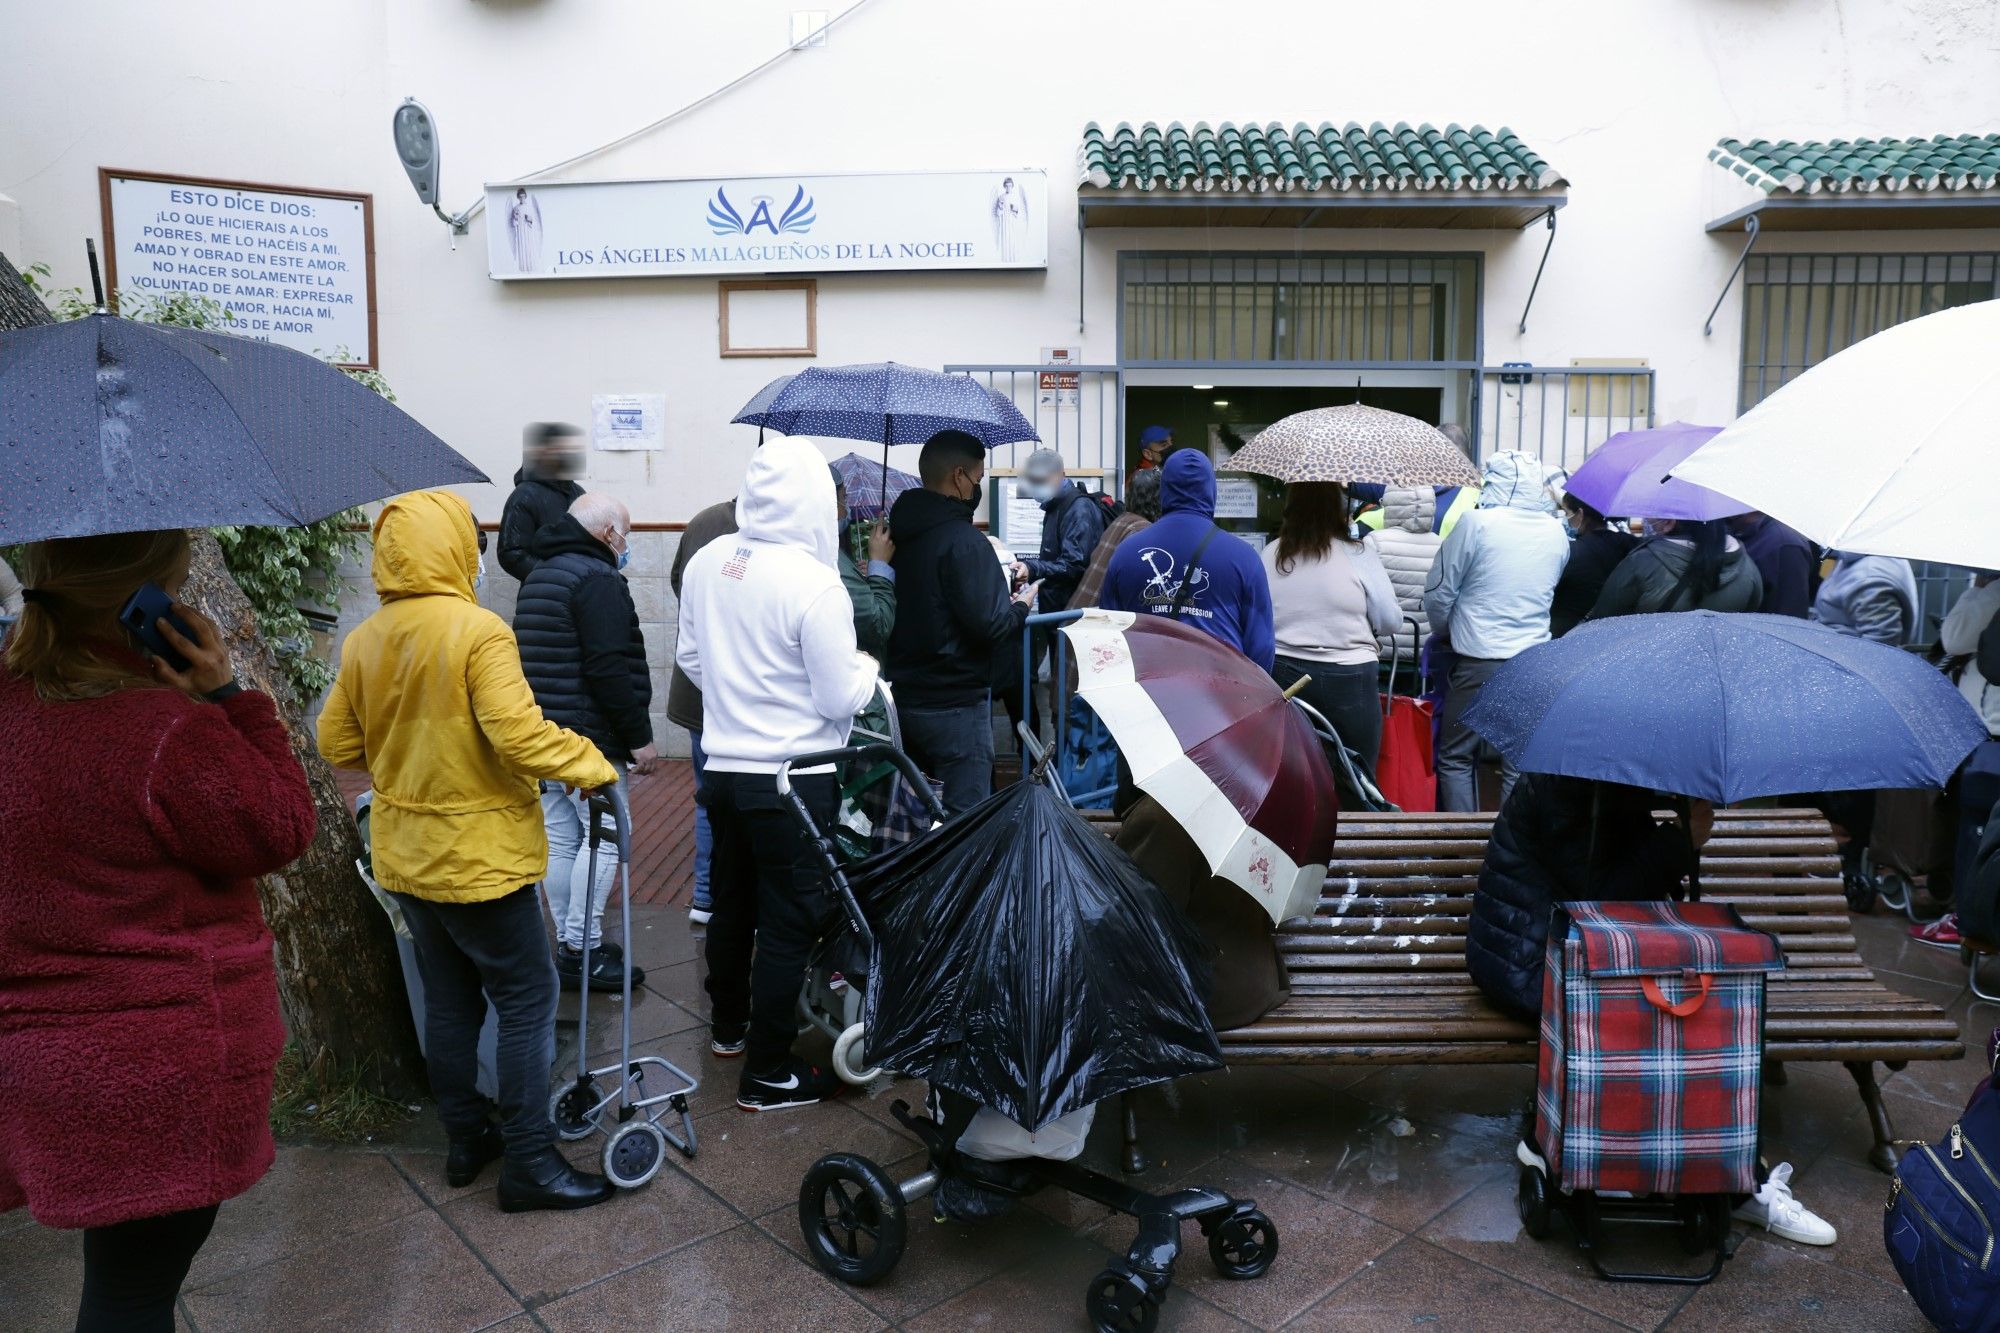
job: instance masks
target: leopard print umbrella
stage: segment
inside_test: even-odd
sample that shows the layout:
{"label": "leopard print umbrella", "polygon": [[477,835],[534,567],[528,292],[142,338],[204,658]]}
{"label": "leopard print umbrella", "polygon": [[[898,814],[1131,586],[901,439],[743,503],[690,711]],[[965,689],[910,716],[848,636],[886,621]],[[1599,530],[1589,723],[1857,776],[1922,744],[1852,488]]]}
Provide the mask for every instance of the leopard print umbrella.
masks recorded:
{"label": "leopard print umbrella", "polygon": [[1427,485],[1477,485],[1481,477],[1471,460],[1438,429],[1416,418],[1356,403],[1310,410],[1289,416],[1265,428],[1227,462],[1226,470],[1256,473],[1287,482],[1367,482],[1398,486]]}

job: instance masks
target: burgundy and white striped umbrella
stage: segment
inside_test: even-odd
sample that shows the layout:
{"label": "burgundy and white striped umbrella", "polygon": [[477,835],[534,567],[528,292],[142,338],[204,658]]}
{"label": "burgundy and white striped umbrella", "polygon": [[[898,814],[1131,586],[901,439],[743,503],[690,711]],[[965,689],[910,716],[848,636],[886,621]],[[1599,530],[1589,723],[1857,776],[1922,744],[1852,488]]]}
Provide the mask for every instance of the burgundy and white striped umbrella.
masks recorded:
{"label": "burgundy and white striped umbrella", "polygon": [[1316,735],[1267,674],[1226,643],[1166,617],[1093,610],[1062,626],[1076,656],[1080,696],[1102,718],[1125,757],[1137,786],[1160,802],[1200,848],[1212,873],[1244,888],[1276,922],[1312,914],[1319,896],[1335,834],[1338,805],[1334,778]]}

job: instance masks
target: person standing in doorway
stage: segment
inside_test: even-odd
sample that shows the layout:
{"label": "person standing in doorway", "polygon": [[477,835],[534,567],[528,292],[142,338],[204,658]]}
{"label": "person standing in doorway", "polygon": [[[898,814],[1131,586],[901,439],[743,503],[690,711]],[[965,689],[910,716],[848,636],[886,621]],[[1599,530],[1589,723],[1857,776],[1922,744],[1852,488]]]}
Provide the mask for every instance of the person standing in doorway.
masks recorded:
{"label": "person standing in doorway", "polygon": [[543,422],[530,424],[524,431],[523,466],[515,475],[515,486],[504,505],[498,540],[498,558],[502,569],[518,581],[524,581],[537,563],[531,544],[537,531],[564,516],[583,491],[576,479],[583,474],[586,457],[582,434],[576,426],[566,423]]}
{"label": "person standing in doorway", "polygon": [[[1478,506],[1459,521],[1445,541],[1426,586],[1425,605],[1433,632],[1448,639],[1454,656],[1436,759],[1439,811],[1479,810],[1476,769],[1484,744],[1463,719],[1485,685],[1507,660],[1550,638],[1550,610],[1555,589],[1570,554],[1570,542],[1557,518],[1545,466],[1532,455],[1508,450],[1486,461]],[[1512,767],[1502,764],[1502,801],[1515,782]]]}
{"label": "person standing in doorway", "polygon": [[[636,607],[622,571],[629,560],[631,519],[627,507],[607,494],[591,492],[579,497],[567,515],[539,530],[531,546],[538,563],[519,589],[514,627],[524,672],[545,719],[587,737],[617,770],[645,776],[659,763],[650,720],[652,681]],[[558,782],[542,782],[541,802],[550,851],[544,890],[556,929],[555,963],[563,987],[623,991],[623,944],[602,940],[602,917],[618,868],[615,845],[599,848],[596,881],[575,892],[572,882],[585,850],[591,820],[588,798]],[[585,939],[592,951],[589,977],[582,970]],[[644,970],[632,967],[632,984],[643,982]]]}
{"label": "person standing in doorway", "polygon": [[1383,729],[1378,684],[1379,640],[1400,628],[1401,608],[1372,538],[1358,536],[1350,519],[1347,489],[1339,483],[1294,483],[1288,487],[1279,540],[1265,547],[1262,558],[1270,586],[1276,648],[1273,677],[1287,689],[1305,679],[1299,696],[1325,717],[1372,783]]}
{"label": "person standing in doorway", "polygon": [[[667,708],[667,720],[689,731],[696,790],[692,899],[688,914],[691,924],[706,925],[712,918],[711,870],[712,858],[712,831],[707,811],[699,799],[705,771],[705,753],[702,743],[702,695],[676,663],[670,678]],[[693,517],[682,534],[670,571],[670,583],[677,601],[682,593],[685,569],[694,556],[710,542],[737,531],[736,502],[733,498],[706,507]]]}
{"label": "person standing in doorway", "polygon": [[[318,749],[334,767],[367,772],[373,781],[372,844],[375,875],[397,904],[414,943],[425,1001],[425,1051],[432,1092],[449,1139],[445,1176],[453,1188],[471,1184],[485,1165],[501,1157],[497,1196],[502,1211],[582,1208],[607,1201],[614,1191],[603,1175],[574,1170],[558,1150],[548,1102],[558,984],[536,885],[548,872],[548,851],[538,780],[591,790],[613,784],[618,774],[590,741],[545,719],[525,678],[510,627],[474,601],[479,565],[472,511],[455,492],[429,491],[401,496],[385,505],[373,526],[373,578],[383,606],[350,634],[317,727]],[[489,1003],[496,1014],[500,1124],[475,1084],[478,1037]]]}
{"label": "person standing in doorway", "polygon": [[1140,438],[1141,451],[1138,466],[1140,470],[1158,469],[1162,465],[1167,455],[1174,451],[1173,433],[1167,428],[1158,424],[1147,426],[1142,432]]}
{"label": "person standing in doorway", "polygon": [[[837,1092],[838,1078],[793,1056],[798,998],[812,947],[836,912],[817,852],[773,780],[782,765],[798,756],[844,745],[855,714],[875,692],[877,665],[856,647],[853,606],[838,573],[834,489],[825,460],[811,439],[783,436],[758,448],[739,493],[737,534],[704,548],[687,566],[675,659],[703,695],[707,768],[701,797],[711,817],[713,915],[705,941],[714,1055],[746,1057],[736,1102],[745,1111],[773,1111],[813,1104]],[[789,781],[819,830],[831,830],[840,798],[831,767],[792,772]]]}
{"label": "person standing in doorway", "polygon": [[1106,509],[1068,478],[1059,452],[1046,448],[1033,451],[1021,470],[1025,495],[1039,503],[1043,516],[1039,555],[1018,561],[1013,571],[1014,584],[1040,583],[1037,611],[1045,613],[1064,609],[1082,577],[1106,525]]}
{"label": "person standing in doorway", "polygon": [[994,656],[1004,643],[1017,643],[1028,609],[1025,593],[1010,598],[1007,577],[988,540],[972,525],[984,478],[986,451],[976,436],[948,429],[926,441],[918,462],[922,488],[906,492],[895,501],[890,516],[898,597],[895,625],[890,637],[884,673],[894,687],[906,749],[924,773],[943,786],[943,805],[953,815],[990,796],[994,753],[991,722],[990,681]]}

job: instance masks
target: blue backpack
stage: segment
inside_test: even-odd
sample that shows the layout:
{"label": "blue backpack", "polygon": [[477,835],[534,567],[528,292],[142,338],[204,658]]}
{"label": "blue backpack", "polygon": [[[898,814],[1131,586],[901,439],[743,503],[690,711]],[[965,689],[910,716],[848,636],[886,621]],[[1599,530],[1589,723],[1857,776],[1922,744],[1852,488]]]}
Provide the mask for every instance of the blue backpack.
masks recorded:
{"label": "blue backpack", "polygon": [[2000,1030],[1991,1049],[1996,1073],[1979,1085],[1962,1116],[1936,1145],[1915,1145],[1905,1153],[1892,1184],[1884,1225],[1885,1244],[1897,1271],[1922,1313],[1944,1333],[2000,1333]]}

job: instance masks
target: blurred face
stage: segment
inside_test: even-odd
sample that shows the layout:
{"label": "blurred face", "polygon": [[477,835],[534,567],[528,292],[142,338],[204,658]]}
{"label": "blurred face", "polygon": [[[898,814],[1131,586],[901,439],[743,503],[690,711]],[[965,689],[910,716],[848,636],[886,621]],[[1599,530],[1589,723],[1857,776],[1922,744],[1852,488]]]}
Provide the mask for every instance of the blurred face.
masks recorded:
{"label": "blurred face", "polygon": [[573,480],[583,475],[585,459],[581,436],[565,436],[554,439],[535,452],[534,471],[541,477],[559,480]]}

